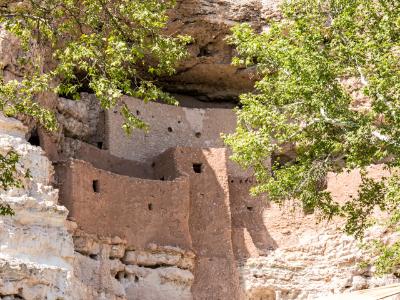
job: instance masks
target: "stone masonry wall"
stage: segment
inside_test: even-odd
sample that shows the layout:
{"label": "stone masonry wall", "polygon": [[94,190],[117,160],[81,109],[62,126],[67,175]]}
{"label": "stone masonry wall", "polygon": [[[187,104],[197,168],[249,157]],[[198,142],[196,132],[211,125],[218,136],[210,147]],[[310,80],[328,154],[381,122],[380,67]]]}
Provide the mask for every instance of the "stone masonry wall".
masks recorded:
{"label": "stone masonry wall", "polygon": [[[65,172],[65,180],[74,179],[73,187],[82,190],[75,194],[62,193],[63,202],[74,197],[81,199],[75,204],[86,209],[73,211],[82,219],[78,224],[67,220],[67,210],[58,204],[57,191],[51,186],[53,171],[51,164],[39,147],[34,147],[26,142],[27,129],[15,120],[0,118],[0,150],[3,154],[13,146],[22,157],[19,167],[32,170],[32,180],[25,179],[25,188],[0,193],[1,199],[11,204],[16,212],[16,217],[0,217],[0,298],[5,300],[16,299],[154,300],[165,299],[235,299],[270,300],[314,299],[332,294],[382,285],[397,281],[393,276],[378,278],[373,276],[373,268],[359,269],[359,263],[365,256],[357,242],[342,233],[343,220],[337,219],[330,223],[316,223],[316,217],[269,204],[265,199],[249,197],[248,190],[252,179],[233,164],[225,165],[226,154],[223,149],[170,151],[164,157],[159,155],[169,148],[178,146],[203,148],[224,147],[219,132],[231,133],[235,127],[235,116],[230,110],[172,107],[157,103],[144,104],[139,99],[123,98],[130,108],[152,126],[149,133],[136,131],[129,140],[120,128],[121,117],[111,111],[105,117],[93,95],[84,94],[81,103],[51,95],[39,100],[56,111],[63,135],[52,140],[40,134],[47,155],[54,161],[71,157],[86,160],[93,165],[75,161],[77,169]],[[198,100],[213,101],[230,100],[253,88],[254,70],[234,67],[230,63],[234,51],[224,40],[231,26],[244,21],[249,22],[259,31],[269,18],[279,19],[278,0],[178,0],[177,8],[172,11],[167,33],[191,34],[195,41],[189,46],[190,58],[179,67],[177,75],[163,80],[166,89],[176,93],[189,94]],[[0,29],[0,70],[6,80],[20,78],[23,72],[15,63],[22,54],[17,41]],[[164,221],[153,220],[151,215],[165,204],[161,200],[183,194],[190,196],[172,199],[179,216],[184,213],[188,226],[179,221],[172,226],[185,233],[176,238],[162,226]],[[358,188],[359,177],[357,172],[329,177],[328,184],[339,200]],[[99,200],[92,181],[98,180],[100,192],[106,192],[108,202]],[[179,240],[189,243],[189,235],[192,249],[176,247]],[[186,175],[187,181],[176,184],[176,174],[181,173]],[[157,193],[158,202],[149,202],[147,196]],[[367,235],[383,235],[382,229],[376,228]],[[135,228],[125,229],[125,222],[135,224]],[[378,177],[383,172],[378,168],[372,170]],[[128,204],[119,203],[121,199],[134,200]],[[96,144],[99,149],[79,142]],[[81,223],[90,230],[82,231]],[[35,124],[29,123],[29,129],[35,128]],[[65,156],[58,156],[63,151],[68,152]],[[115,211],[109,206],[115,204]]]}
{"label": "stone masonry wall", "polygon": [[[152,186],[157,189],[160,182],[173,181],[180,174],[188,179],[189,200],[189,233],[195,255],[191,292],[195,299],[270,299],[313,299],[333,293],[339,293],[394,282],[396,278],[388,277],[381,279],[373,277],[372,270],[361,270],[358,263],[366,256],[359,248],[359,244],[341,232],[343,221],[338,219],[329,224],[316,224],[316,216],[289,212],[287,208],[282,208],[269,204],[263,197],[250,197],[249,188],[254,183],[252,178],[231,163],[226,166],[227,156],[226,150],[205,148],[209,145],[222,145],[218,131],[230,132],[234,116],[229,109],[199,109],[175,107],[157,103],[146,104],[131,98],[125,98],[133,110],[150,123],[151,129],[149,133],[135,132],[133,137],[127,137],[120,128],[121,120],[120,115],[109,112],[106,119],[106,151],[85,145],[87,159],[96,151],[101,152],[104,158],[111,156],[124,160],[135,159],[153,177]],[[357,174],[347,174],[342,184],[335,184],[335,198],[341,201],[351,192],[346,186],[349,182],[355,190],[358,182]],[[126,197],[123,191],[116,189],[112,198],[120,199]],[[222,122],[208,123],[209,113]],[[93,222],[98,225],[97,219],[85,218],[77,223]],[[144,208],[148,204],[145,199],[137,199]],[[108,178],[116,175],[105,171],[100,171]],[[197,128],[207,128],[196,137]],[[179,145],[159,155],[166,147]],[[332,186],[335,176],[328,178],[328,184]],[[114,231],[102,232],[109,235],[122,233]],[[92,200],[78,204],[90,206]],[[196,144],[194,148],[178,146]],[[218,117],[225,114],[231,121]],[[375,170],[376,175],[382,174],[382,170]],[[106,163],[101,167],[111,170]],[[84,185],[90,190],[90,181]],[[177,129],[170,124],[182,125]],[[85,169],[76,174],[85,174]],[[107,224],[116,224],[110,219]],[[94,215],[105,214],[98,211]],[[156,117],[163,121],[155,122]],[[142,249],[147,252],[148,245]],[[144,230],[141,235],[147,235]]]}
{"label": "stone masonry wall", "polygon": [[132,160],[136,160],[141,162],[150,163],[153,158],[170,148],[179,146],[196,148],[207,147],[223,147],[223,143],[220,137],[221,132],[229,133],[234,131],[236,124],[236,118],[233,112],[227,109],[202,109],[179,107],[157,103],[149,103],[145,104],[143,101],[129,97],[124,97],[123,101],[127,104],[130,109],[151,126],[148,133],[138,130],[133,133],[131,137],[127,138],[121,127],[123,120],[121,115],[111,110],[106,113],[106,147],[112,155]]}
{"label": "stone masonry wall", "polygon": [[192,289],[194,299],[204,300],[209,299],[242,299],[241,290],[239,283],[239,275],[236,269],[236,265],[232,243],[230,200],[227,165],[227,153],[225,148],[214,149],[208,148],[201,149],[185,148],[176,148],[172,154],[179,173],[188,175],[190,186],[190,212],[189,223],[193,246],[196,256],[196,262],[194,272],[194,281]]}
{"label": "stone masonry wall", "polygon": [[[4,152],[14,147],[22,156],[20,167],[32,169],[33,179],[27,181],[25,189],[12,190],[1,195],[17,211],[14,218],[1,218],[0,240],[2,247],[0,258],[1,266],[0,297],[7,299],[19,298],[28,299],[93,299],[163,299],[162,294],[168,299],[213,299],[214,294],[219,299],[314,299],[326,295],[382,285],[397,281],[395,277],[374,278],[372,269],[360,269],[359,264],[366,256],[359,248],[359,243],[341,233],[343,221],[337,220],[329,224],[317,224],[315,216],[296,213],[266,203],[260,198],[252,198],[247,194],[252,178],[229,176],[224,149],[202,149],[179,148],[167,151],[165,155],[154,159],[154,176],[160,180],[134,179],[97,169],[82,161],[75,161],[77,167],[71,195],[75,195],[74,187],[84,190],[77,203],[88,207],[77,224],[84,228],[86,220],[101,225],[85,232],[65,220],[67,212],[64,207],[57,205],[57,193],[50,185],[53,170],[41,149],[28,144],[24,138],[26,130],[19,122],[4,118],[1,124],[0,147]],[[123,194],[136,200],[131,203],[143,206],[139,214],[151,219],[151,215],[144,215],[149,209],[147,197],[160,186],[173,184],[177,174],[187,176],[186,186],[190,199],[181,210],[186,211],[187,233],[193,246],[176,247],[177,243],[166,234],[161,234],[164,226],[153,223],[143,232],[147,219],[138,222],[137,229],[128,231],[131,236],[130,242],[120,222],[126,212],[126,224],[141,217],[128,218],[129,206],[118,206]],[[328,187],[340,201],[357,190],[360,178],[356,171],[349,174],[329,175]],[[99,189],[109,193],[108,201],[117,205],[117,210],[102,218],[105,212],[110,212],[107,205],[102,206],[93,188],[93,180],[99,180]],[[378,177],[385,173],[377,166],[370,169],[370,175]],[[139,188],[131,186],[135,183],[146,186],[141,197],[134,198]],[[369,236],[383,234],[376,228]],[[170,193],[182,195],[181,187]],[[113,178],[104,189],[103,180]],[[154,201],[152,211],[157,211],[158,204]],[[162,190],[163,199],[171,198]],[[109,230],[116,227],[119,232]],[[154,226],[159,228],[152,232]]]}
{"label": "stone masonry wall", "polygon": [[118,236],[127,240],[128,245],[138,249],[146,249],[150,243],[165,246],[175,246],[190,250],[191,244],[188,223],[190,202],[189,193],[189,182],[183,178],[178,178],[172,181],[150,180],[136,178],[119,175],[95,168],[88,163],[78,160],[73,160],[57,166],[57,175],[60,180],[61,186],[60,198],[62,204],[68,208],[70,218],[77,221],[81,229],[88,233],[104,236]]}
{"label": "stone masonry wall", "polygon": [[[154,171],[161,180],[147,180],[123,176],[97,169],[83,161],[75,160],[57,164],[57,176],[61,185],[61,202],[70,210],[69,219],[76,221],[81,231],[98,236],[118,236],[126,240],[126,249],[134,249],[125,253],[123,263],[132,261],[141,266],[140,260],[148,256],[147,252],[155,245],[163,247],[178,247],[187,251],[193,250],[196,256],[192,270],[194,277],[190,295],[197,299],[242,299],[232,242],[229,186],[227,169],[226,149],[202,149],[178,147],[167,151],[155,160]],[[136,292],[127,289],[127,298],[143,291],[135,285]],[[153,265],[171,265],[176,260],[171,256],[172,262],[163,260]],[[103,257],[99,251],[88,254],[93,258]],[[166,295],[158,299],[169,299]],[[132,276],[126,275],[131,280]]]}

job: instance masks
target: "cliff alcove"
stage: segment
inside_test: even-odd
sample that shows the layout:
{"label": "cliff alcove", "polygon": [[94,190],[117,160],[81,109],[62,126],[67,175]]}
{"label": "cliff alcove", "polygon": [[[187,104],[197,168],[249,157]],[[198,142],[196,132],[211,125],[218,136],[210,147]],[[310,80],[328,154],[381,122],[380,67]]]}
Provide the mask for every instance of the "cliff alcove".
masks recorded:
{"label": "cliff alcove", "polygon": [[[356,240],[341,233],[344,221],[338,218],[329,223],[317,223],[317,216],[271,204],[266,198],[250,196],[249,189],[254,183],[253,173],[241,168],[229,159],[230,151],[222,141],[221,133],[232,133],[236,127],[236,116],[232,109],[237,103],[238,95],[253,88],[254,70],[231,66],[233,50],[224,40],[233,24],[247,21],[260,31],[268,19],[280,19],[279,0],[180,0],[171,12],[167,33],[191,34],[195,40],[189,45],[190,57],[179,66],[177,74],[161,80],[162,86],[180,101],[180,107],[158,102],[145,103],[140,99],[124,96],[121,102],[150,126],[149,132],[136,130],[128,137],[121,129],[124,120],[117,110],[103,110],[90,90],[81,90],[81,100],[77,101],[53,94],[42,95],[38,101],[55,111],[60,128],[56,134],[50,134],[32,122],[23,123],[0,115],[0,152],[14,147],[22,158],[20,169],[30,169],[33,178],[26,178],[26,187],[2,193],[1,197],[14,206],[16,216],[0,218],[0,299],[143,300],[235,300],[284,300],[317,299],[328,295],[369,288],[399,281],[395,276],[377,277],[359,264],[366,256]],[[339,202],[347,194],[356,193],[361,180],[359,171],[328,175],[326,185]],[[0,34],[0,57],[5,77],[18,78],[20,71],[14,68],[18,44],[1,29]],[[284,163],[294,158],[290,150],[270,159]],[[382,177],[386,173],[378,164],[368,168],[371,176]],[[367,238],[382,233],[377,229],[367,233]]]}

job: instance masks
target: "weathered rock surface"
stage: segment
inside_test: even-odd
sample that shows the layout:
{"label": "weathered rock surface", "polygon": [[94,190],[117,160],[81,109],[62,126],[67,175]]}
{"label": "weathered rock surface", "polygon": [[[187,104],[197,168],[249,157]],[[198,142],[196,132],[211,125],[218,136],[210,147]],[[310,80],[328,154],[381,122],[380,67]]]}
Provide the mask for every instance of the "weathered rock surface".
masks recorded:
{"label": "weathered rock surface", "polygon": [[57,205],[58,193],[50,186],[52,174],[52,166],[41,149],[30,145],[25,141],[26,128],[18,121],[0,117],[0,150],[2,155],[13,148],[21,157],[18,167],[20,171],[30,169],[32,179],[23,179],[26,188],[8,190],[10,191],[0,193],[1,200],[10,204],[15,212],[15,217],[1,217],[0,222],[0,296],[20,297],[24,299],[70,299],[77,298],[78,291],[73,289],[73,266],[74,253],[72,240],[64,225],[67,214],[67,210],[63,207]]}
{"label": "weathered rock surface", "polygon": [[23,72],[18,65],[17,61],[23,54],[20,48],[19,43],[17,39],[13,37],[0,27],[0,70],[6,81],[18,77],[22,76]]}
{"label": "weathered rock surface", "polygon": [[[109,299],[113,300],[134,299],[148,300],[157,299],[192,299],[191,288],[195,279],[193,273],[196,263],[195,254],[175,247],[160,247],[153,245],[140,250],[127,247],[126,241],[117,237],[98,237],[80,231],[75,223],[66,221],[68,211],[58,204],[58,193],[51,185],[53,172],[51,164],[40,149],[25,142],[26,129],[16,120],[0,118],[0,152],[4,153],[13,147],[21,156],[20,170],[31,169],[32,179],[24,179],[25,188],[0,193],[0,199],[11,204],[17,215],[12,218],[0,217],[0,299]],[[242,287],[248,299],[256,300],[267,299],[314,299],[333,293],[339,293],[387,284],[398,280],[391,276],[380,278],[374,277],[370,270],[359,269],[359,264],[365,256],[356,240],[341,234],[342,221],[338,220],[330,224],[317,224],[314,215],[285,214],[277,206],[266,207],[262,222],[243,233],[251,257],[237,261]],[[180,0],[176,10],[172,11],[168,32],[188,34],[195,38],[189,49],[191,57],[180,67],[176,76],[164,80],[167,89],[174,92],[193,95],[198,99],[208,101],[233,100],[239,93],[252,89],[253,71],[230,66],[233,49],[224,42],[230,27],[240,22],[249,22],[259,30],[268,19],[280,19],[278,7],[280,0]],[[66,139],[61,147],[67,157],[77,149],[81,140],[94,144],[104,141],[101,111],[94,97],[85,95],[80,103],[54,97],[42,100],[54,108]],[[168,118],[183,127],[185,119],[192,125],[173,138],[178,129],[167,123],[165,106],[156,111],[146,106],[143,110],[151,117],[157,113],[166,120],[157,125],[165,127],[162,135],[168,147],[177,145],[177,139],[188,140],[188,131],[198,143],[197,147],[204,147],[202,134],[203,120],[183,108],[184,120]],[[22,73],[15,62],[20,53],[17,41],[0,31],[0,65],[6,79],[18,78]],[[340,182],[330,181],[339,198],[350,194],[359,181],[357,174],[350,174]],[[226,269],[217,264],[225,261],[226,251],[213,261],[208,257],[204,259],[212,271],[205,282],[210,282]],[[236,224],[239,229],[260,220],[253,215],[257,207],[251,203],[242,203],[250,221]],[[225,119],[213,117],[203,125],[220,124]],[[152,151],[161,145],[161,138],[155,137]],[[266,242],[274,247],[257,247],[257,240]],[[121,151],[125,139],[111,145]],[[372,231],[369,235],[380,234],[379,231]],[[248,232],[260,228],[266,231]],[[203,215],[209,217],[209,213],[204,209]],[[200,227],[200,233],[207,228]]]}
{"label": "weathered rock surface", "polygon": [[76,230],[74,236],[75,250],[78,252],[76,256],[77,265],[75,269],[77,277],[81,279],[84,284],[96,290],[98,295],[106,295],[105,300],[114,295],[115,299],[123,299],[132,300],[141,299],[146,300],[167,299],[193,299],[190,289],[194,279],[191,269],[194,263],[194,258],[192,254],[173,247],[159,247],[152,245],[147,250],[135,251],[126,248],[126,241],[116,238],[101,238]]}
{"label": "weathered rock surface", "polygon": [[374,277],[369,269],[361,269],[360,264],[366,257],[366,253],[360,250],[358,241],[341,233],[339,224],[329,226],[325,224],[311,228],[299,225],[299,229],[294,225],[289,227],[291,232],[286,235],[294,235],[299,239],[298,243],[281,247],[271,253],[267,256],[247,259],[241,267],[242,282],[250,299],[263,299],[256,296],[258,294],[276,293],[276,299],[284,300],[293,299],[315,299],[325,295],[337,294],[389,284],[398,281],[394,276]]}
{"label": "weathered rock surface", "polygon": [[56,101],[57,119],[60,125],[62,126],[64,135],[68,137],[76,138],[83,141],[94,143],[98,140],[102,140],[103,128],[101,128],[103,115],[98,101],[94,95],[83,93],[81,100],[74,101],[60,97]]}
{"label": "weathered rock surface", "polygon": [[233,48],[226,43],[225,39],[233,25],[243,22],[249,22],[257,29],[261,29],[268,19],[279,19],[280,15],[278,7],[281,0],[203,0],[199,1],[189,0],[180,0],[171,15],[168,32],[173,33],[187,34],[193,37],[194,41],[189,47],[190,58],[178,69],[178,75],[165,80],[165,84],[168,90],[180,93],[194,95],[199,99],[207,101],[231,100],[237,97],[241,92],[251,90],[253,85],[254,75],[251,70],[236,68],[231,65],[231,59],[233,55]]}

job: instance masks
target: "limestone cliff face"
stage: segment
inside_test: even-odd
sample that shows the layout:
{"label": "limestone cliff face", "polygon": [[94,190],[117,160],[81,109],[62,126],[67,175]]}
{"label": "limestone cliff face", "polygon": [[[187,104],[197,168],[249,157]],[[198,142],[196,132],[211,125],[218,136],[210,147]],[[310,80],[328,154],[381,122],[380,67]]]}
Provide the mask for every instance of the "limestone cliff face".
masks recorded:
{"label": "limestone cliff face", "polygon": [[[324,222],[318,224],[313,215],[306,216],[296,213],[284,214],[279,207],[273,206],[265,212],[265,223],[271,236],[277,243],[278,247],[267,255],[249,258],[242,261],[240,267],[241,280],[247,294],[248,299],[259,299],[263,295],[272,295],[270,299],[324,299],[324,296],[366,289],[398,282],[397,278],[392,275],[380,277],[374,276],[371,268],[361,268],[360,265],[368,256],[367,252],[360,249],[360,242],[342,232],[344,224],[341,220],[336,220],[329,224]],[[367,238],[382,236],[382,229],[376,227],[368,233]],[[399,299],[395,297],[388,299]]]}
{"label": "limestone cliff face", "polygon": [[0,194],[1,200],[9,203],[15,212],[15,217],[2,217],[0,221],[0,296],[4,299],[38,299],[77,298],[80,291],[73,288],[73,270],[74,250],[72,238],[68,232],[65,222],[68,211],[63,207],[57,205],[58,193],[50,184],[53,170],[50,161],[45,157],[43,152],[40,148],[32,146],[25,141],[26,128],[18,121],[1,117],[0,122],[0,150],[3,154],[13,148],[21,157],[19,169],[31,170],[32,178],[24,180],[25,189],[14,189]]}

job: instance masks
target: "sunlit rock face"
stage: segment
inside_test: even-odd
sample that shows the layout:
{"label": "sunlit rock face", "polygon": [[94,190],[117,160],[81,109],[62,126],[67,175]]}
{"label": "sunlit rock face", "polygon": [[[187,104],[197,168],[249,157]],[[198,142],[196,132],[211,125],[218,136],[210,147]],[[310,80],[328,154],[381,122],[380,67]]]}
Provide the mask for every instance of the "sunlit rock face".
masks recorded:
{"label": "sunlit rock face", "polygon": [[[4,155],[10,150],[14,150],[19,154],[20,158],[17,169],[24,188],[16,188],[0,192],[1,201],[9,204],[16,214],[11,217],[0,217],[0,298],[5,299],[24,299],[28,300],[45,299],[101,299],[102,291],[100,286],[91,286],[82,284],[82,278],[77,278],[76,274],[80,275],[79,255],[74,250],[72,230],[76,225],[66,220],[68,212],[66,208],[58,205],[58,191],[52,186],[54,169],[41,148],[32,145],[26,141],[27,129],[20,121],[0,116],[0,153]],[[120,299],[113,292],[103,299]],[[30,178],[26,178],[22,175],[29,169]],[[89,266],[83,266],[87,270]]]}
{"label": "sunlit rock face", "polygon": [[74,298],[77,291],[73,289],[73,269],[74,251],[72,239],[67,230],[65,221],[68,213],[64,207],[57,205],[58,193],[51,185],[51,180],[53,173],[53,169],[49,160],[44,156],[44,152],[38,147],[32,146],[25,140],[26,128],[17,120],[0,117],[0,153],[5,154],[12,149],[20,155],[18,169],[21,173],[29,169],[32,178],[21,178],[24,184],[24,188],[14,189],[0,193],[1,200],[11,205],[15,212],[15,217],[0,217],[0,295],[3,297],[7,296],[20,297],[24,299],[41,299]]}
{"label": "sunlit rock face", "polygon": [[[346,220],[335,218],[329,222],[319,220],[315,214],[305,214],[300,208],[293,212],[293,206],[280,207],[272,203],[264,212],[263,222],[268,234],[276,244],[276,248],[270,251],[267,255],[247,257],[241,260],[240,268],[241,282],[246,291],[246,295],[248,299],[275,299],[281,300],[322,299],[328,295],[339,294],[381,286],[399,282],[395,275],[375,276],[373,266],[363,266],[370,256],[368,248],[362,247],[361,241],[355,239],[343,233]],[[335,201],[343,204],[352,194],[354,198],[361,182],[359,170],[337,174],[330,173],[327,178],[327,186]],[[377,225],[366,231],[364,242],[380,237],[389,242],[398,239],[398,234],[387,232],[384,227]],[[388,174],[381,165],[373,165],[368,168],[369,177],[377,179]],[[377,211],[375,216],[379,217],[382,213]],[[394,295],[391,300],[398,299]]]}

